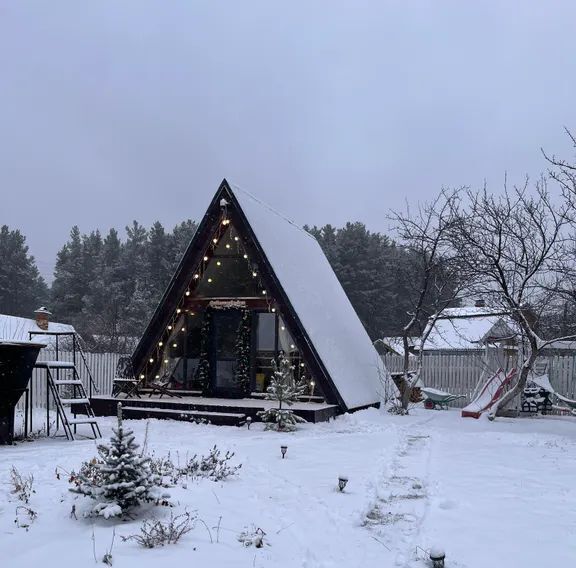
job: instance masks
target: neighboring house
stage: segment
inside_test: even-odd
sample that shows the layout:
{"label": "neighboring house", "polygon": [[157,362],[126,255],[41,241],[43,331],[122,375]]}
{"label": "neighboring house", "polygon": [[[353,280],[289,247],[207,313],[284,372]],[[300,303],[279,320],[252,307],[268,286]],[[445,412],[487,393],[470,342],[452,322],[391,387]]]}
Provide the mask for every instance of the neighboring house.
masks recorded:
{"label": "neighboring house", "polygon": [[424,352],[483,350],[487,346],[511,347],[518,344],[519,336],[516,325],[510,314],[502,310],[488,308],[479,303],[474,306],[465,306],[445,309],[434,323],[432,317],[429,324],[434,326],[424,346]]}
{"label": "neighboring house", "polygon": [[[378,352],[382,355],[392,354],[393,355],[403,355],[404,351],[403,337],[399,336],[392,337],[385,337],[375,340],[373,344]],[[412,355],[419,342],[419,337],[408,337],[409,352]]]}
{"label": "neighboring house", "polygon": [[[54,322],[50,321],[51,314],[44,306],[34,312],[34,318],[26,318],[0,314],[0,339],[18,341],[28,341],[32,339],[35,343],[42,343],[51,349],[55,349],[57,344],[59,348],[65,349],[69,347],[70,340],[71,336],[68,334],[76,334],[75,330],[72,325]],[[49,334],[54,332],[56,335]]]}
{"label": "neighboring house", "polygon": [[381,379],[386,376],[379,356],[316,239],[307,232],[251,195],[236,187],[232,188],[224,179],[215,195],[165,293],[132,357],[135,375],[148,383],[160,380],[168,383],[172,389],[198,393],[205,397],[239,398],[257,396],[265,391],[272,372],[271,360],[283,351],[294,364],[296,379],[307,381],[310,393],[345,411],[378,404],[382,388]]}

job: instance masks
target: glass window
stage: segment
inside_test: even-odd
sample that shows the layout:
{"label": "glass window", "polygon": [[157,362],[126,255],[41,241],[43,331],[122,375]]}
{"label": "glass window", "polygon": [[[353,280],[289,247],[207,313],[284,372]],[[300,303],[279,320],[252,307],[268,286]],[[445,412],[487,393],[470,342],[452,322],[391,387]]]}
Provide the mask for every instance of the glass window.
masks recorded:
{"label": "glass window", "polygon": [[276,315],[273,313],[258,313],[257,336],[257,351],[275,351],[276,347]]}

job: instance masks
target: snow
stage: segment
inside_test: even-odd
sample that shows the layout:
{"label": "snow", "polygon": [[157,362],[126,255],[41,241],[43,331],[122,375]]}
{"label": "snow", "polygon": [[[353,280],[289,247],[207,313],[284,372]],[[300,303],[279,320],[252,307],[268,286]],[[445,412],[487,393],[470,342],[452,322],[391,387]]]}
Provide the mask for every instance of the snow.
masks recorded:
{"label": "snow", "polygon": [[[30,337],[29,332],[41,332],[43,330],[37,326],[35,319],[31,318],[25,318],[0,314],[0,339],[23,341],[29,341]],[[68,333],[75,333],[74,326],[55,322],[49,322],[47,331],[51,332]],[[40,343],[50,347],[54,347],[56,343],[56,337],[48,335],[33,335],[32,340],[36,343]],[[66,342],[61,337],[60,342]]]}
{"label": "snow", "polygon": [[[112,551],[114,567],[156,568],[161,565],[275,568],[378,568],[385,566],[429,568],[427,556],[434,546],[446,550],[446,567],[463,568],[553,566],[559,568],[572,567],[576,556],[576,486],[576,419],[556,417],[525,418],[470,421],[460,418],[458,411],[428,411],[418,408],[406,417],[392,416],[374,409],[343,416],[327,424],[305,425],[292,434],[264,432],[260,423],[249,429],[149,420],[148,447],[158,458],[170,452],[174,460],[197,454],[207,454],[213,445],[236,452],[233,461],[243,464],[238,476],[218,484],[204,478],[169,490],[175,508],[151,507],[143,510],[140,519],[117,522],[81,517],[94,501],[68,493],[66,473],[97,453],[94,440],[68,442],[62,439],[43,439],[0,449],[0,554],[15,568],[45,564],[65,568],[93,565],[93,546],[99,561],[110,548],[114,527],[116,534]],[[119,537],[136,533],[143,518],[167,517],[194,510],[209,528],[199,524],[177,544],[149,551]],[[33,473],[35,491],[28,505],[39,514],[28,530],[14,524],[18,502],[10,492],[10,469],[13,464],[22,474]],[[247,547],[237,540],[241,532],[260,528],[265,532],[263,548]],[[142,444],[146,421],[127,421]],[[338,475],[343,473],[350,479],[344,492],[338,492]],[[104,435],[109,437],[115,418],[101,420]],[[289,446],[285,459],[281,457],[280,444]],[[75,503],[77,520],[70,513]]]}
{"label": "snow", "polygon": [[352,409],[378,402],[383,389],[379,374],[387,375],[380,358],[316,239],[303,229],[273,210],[239,187],[232,185],[232,189],[266,256],[326,369],[330,375],[347,408]]}
{"label": "snow", "polygon": [[489,337],[507,338],[515,334],[513,323],[509,317],[500,310],[493,310],[483,307],[464,306],[466,307],[450,308],[446,309],[436,321],[424,347],[425,350],[443,350],[482,349],[484,340]]}

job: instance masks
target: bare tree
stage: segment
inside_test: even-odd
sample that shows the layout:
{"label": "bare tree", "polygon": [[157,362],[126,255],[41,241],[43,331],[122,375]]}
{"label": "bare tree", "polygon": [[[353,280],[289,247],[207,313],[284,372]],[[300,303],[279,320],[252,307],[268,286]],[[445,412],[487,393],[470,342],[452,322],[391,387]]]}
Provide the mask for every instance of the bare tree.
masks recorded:
{"label": "bare tree", "polygon": [[[548,155],[542,148],[542,153],[550,165],[548,172],[550,178],[556,181],[562,189],[564,195],[568,200],[572,208],[575,208],[576,192],[576,165],[569,162],[554,155]],[[565,128],[565,131],[576,154],[576,138],[569,129]]]}
{"label": "bare tree", "polygon": [[453,247],[459,251],[459,259],[464,269],[471,277],[471,291],[486,298],[489,304],[510,313],[519,328],[523,348],[519,356],[520,371],[514,385],[492,410],[492,415],[511,401],[524,387],[536,360],[542,349],[554,341],[571,338],[575,336],[550,338],[544,341],[538,334],[538,315],[564,294],[562,281],[571,268],[566,262],[573,257],[566,255],[570,228],[572,222],[571,207],[568,201],[552,197],[548,191],[545,180],[541,180],[533,192],[529,191],[528,184],[510,191],[505,187],[503,195],[490,195],[486,189],[466,192],[467,206],[456,212],[460,220],[451,224],[450,239]]}
{"label": "bare tree", "polygon": [[[412,391],[421,373],[423,358],[423,349],[436,320],[440,317],[445,308],[453,304],[466,281],[457,250],[453,246],[449,237],[454,232],[456,222],[460,219],[459,208],[461,190],[443,190],[432,202],[421,205],[412,213],[409,208],[404,212],[391,212],[391,218],[395,225],[395,229],[403,244],[412,254],[413,260],[399,275],[403,280],[407,293],[412,299],[407,321],[402,330],[403,352],[403,380],[404,387],[401,391],[401,409],[407,413]],[[416,368],[410,370],[410,348],[411,338],[419,335]]]}

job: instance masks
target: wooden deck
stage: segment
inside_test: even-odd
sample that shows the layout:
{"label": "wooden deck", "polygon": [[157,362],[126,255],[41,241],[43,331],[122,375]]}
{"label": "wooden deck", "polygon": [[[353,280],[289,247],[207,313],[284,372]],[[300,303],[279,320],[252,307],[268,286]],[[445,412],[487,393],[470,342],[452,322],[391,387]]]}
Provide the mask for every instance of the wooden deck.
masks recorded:
{"label": "wooden deck", "polygon": [[[218,425],[242,425],[249,416],[254,422],[259,421],[258,412],[264,410],[275,407],[276,402],[254,398],[231,399],[225,398],[209,398],[198,396],[185,396],[181,398],[175,398],[157,395],[125,398],[121,394],[119,397],[105,396],[94,396],[90,400],[93,409],[96,416],[112,416],[116,414],[118,401],[122,403],[127,418],[165,418],[188,421],[193,420],[203,420]],[[312,423],[327,421],[339,413],[339,406],[318,402],[298,402],[290,407],[297,415]]]}

